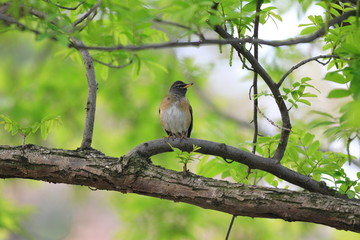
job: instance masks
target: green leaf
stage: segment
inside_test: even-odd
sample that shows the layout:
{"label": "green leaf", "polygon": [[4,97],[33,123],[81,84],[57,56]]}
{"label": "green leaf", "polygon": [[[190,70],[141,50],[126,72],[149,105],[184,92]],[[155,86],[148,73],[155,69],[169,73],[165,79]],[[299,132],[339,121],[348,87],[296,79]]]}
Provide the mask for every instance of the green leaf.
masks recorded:
{"label": "green leaf", "polygon": [[301,83],[304,83],[311,80],[313,79],[309,77],[304,77],[301,79]]}
{"label": "green leaf", "polygon": [[138,75],[139,76],[141,68],[141,58],[137,55],[139,54],[134,54],[134,63],[136,64],[132,64],[133,68],[133,79],[137,79]]}
{"label": "green leaf", "polygon": [[298,108],[298,106],[294,100],[290,99],[289,98],[289,102],[296,108]]}
{"label": "green leaf", "polygon": [[320,121],[322,122],[318,122],[311,124],[311,128],[314,128],[322,126],[326,126],[331,125],[336,123],[337,122],[329,121]]}
{"label": "green leaf", "polygon": [[301,85],[301,83],[300,82],[296,82],[291,85],[295,88]]}
{"label": "green leaf", "polygon": [[279,182],[277,180],[273,180],[270,184],[276,188],[277,187],[278,187]]}
{"label": "green leaf", "polygon": [[316,136],[310,133],[306,133],[303,138],[302,141],[304,145],[305,146],[309,146],[311,144],[315,137]]}
{"label": "green leaf", "polygon": [[328,72],[325,77],[324,79],[330,81],[342,84],[349,82],[349,80],[347,79],[342,75],[338,72]]}
{"label": "green leaf", "polygon": [[39,128],[40,128],[41,124],[39,122],[35,122],[31,127],[31,133],[36,133]]}
{"label": "green leaf", "polygon": [[272,181],[273,183],[275,176],[271,174],[267,174],[267,176],[266,174],[264,178],[267,183],[271,184]]}
{"label": "green leaf", "polygon": [[327,97],[328,98],[341,98],[349,96],[352,93],[349,90],[345,89],[335,89],[331,91],[330,92]]}
{"label": "green leaf", "polygon": [[277,14],[272,11],[270,11],[269,14],[276,19],[281,22],[282,22],[282,17],[281,16]]}
{"label": "green leaf", "polygon": [[309,106],[311,106],[311,103],[307,100],[303,99],[299,99],[298,102],[305,104]]}
{"label": "green leaf", "polygon": [[100,75],[102,79],[106,81],[108,79],[109,73],[109,67],[105,66],[101,66],[100,71]]}
{"label": "green leaf", "polygon": [[310,112],[314,113],[327,117],[334,119],[335,119],[331,114],[324,112],[313,110]]}
{"label": "green leaf", "polygon": [[164,72],[164,73],[168,73],[168,69],[162,65],[153,61],[144,60],[144,63],[150,66],[148,67],[151,68],[151,66],[152,66]]}
{"label": "green leaf", "polygon": [[219,158],[213,158],[209,160],[208,161],[209,157],[205,156],[203,157],[202,157],[200,161],[202,166],[198,168],[198,165],[197,168],[197,174],[207,177],[212,178],[218,175],[223,173],[228,169],[229,165]]}
{"label": "green leaf", "polygon": [[312,26],[308,27],[304,29],[300,32],[300,35],[306,35],[311,34],[318,30],[318,27],[316,26]]}
{"label": "green leaf", "polygon": [[288,94],[288,92],[289,94],[291,90],[289,88],[285,88],[285,86],[283,89],[284,93]]}
{"label": "green leaf", "polygon": [[294,100],[297,100],[299,96],[299,92],[296,90],[295,90],[291,92],[291,95]]}
{"label": "green leaf", "polygon": [[302,97],[317,97],[317,95],[316,94],[308,93],[303,93]]}
{"label": "green leaf", "polygon": [[349,198],[352,199],[355,197],[355,192],[351,190],[350,190],[346,193]]}
{"label": "green leaf", "polygon": [[242,11],[245,12],[254,12],[256,9],[256,1],[252,1],[248,3],[243,6]]}
{"label": "green leaf", "polygon": [[48,137],[49,132],[56,126],[57,126],[61,124],[61,121],[60,116],[47,116],[43,118],[40,123],[40,127],[41,135],[44,140]]}
{"label": "green leaf", "polygon": [[310,156],[314,154],[319,148],[320,147],[320,143],[317,139],[315,142],[311,144],[307,151]]}

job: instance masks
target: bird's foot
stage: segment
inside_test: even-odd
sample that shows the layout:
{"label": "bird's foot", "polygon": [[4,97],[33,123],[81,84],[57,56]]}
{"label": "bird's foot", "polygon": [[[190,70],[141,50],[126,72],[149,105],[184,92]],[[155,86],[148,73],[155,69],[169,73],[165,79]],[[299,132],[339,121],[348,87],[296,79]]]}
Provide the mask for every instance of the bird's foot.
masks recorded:
{"label": "bird's foot", "polygon": [[176,137],[172,135],[168,135],[168,136],[163,137],[166,139],[174,139]]}

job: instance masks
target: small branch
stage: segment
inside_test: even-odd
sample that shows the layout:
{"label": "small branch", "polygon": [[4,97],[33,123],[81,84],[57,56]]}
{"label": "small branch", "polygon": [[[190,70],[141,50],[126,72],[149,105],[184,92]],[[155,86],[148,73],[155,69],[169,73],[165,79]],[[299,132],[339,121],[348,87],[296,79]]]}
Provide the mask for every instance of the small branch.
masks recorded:
{"label": "small branch", "polygon": [[107,66],[111,68],[115,68],[119,69],[124,68],[128,66],[133,63],[133,60],[130,60],[127,64],[121,65],[114,65],[111,63],[106,63],[96,59],[92,59],[96,62],[103,65]]}
{"label": "small branch", "polygon": [[277,128],[281,130],[285,130],[286,131],[291,132],[291,129],[287,128],[285,128],[276,124],[276,123],[269,118],[257,107],[258,108],[256,108],[259,113],[272,125]]}
{"label": "small branch", "polygon": [[86,0],[85,0],[81,2],[77,5],[74,7],[68,7],[62,6],[56,3],[53,3],[49,0],[44,0],[44,1],[54,5],[57,7],[62,8],[60,9],[71,10],[77,10],[80,6],[86,2]]}
{"label": "small branch", "polygon": [[92,8],[81,17],[79,19],[74,22],[73,27],[75,27],[82,22],[87,18],[94,12],[95,12],[102,2],[102,0],[99,0]]}
{"label": "small branch", "polygon": [[340,58],[336,55],[318,55],[320,56],[313,57],[302,61],[295,65],[289,70],[285,73],[277,84],[277,85],[279,88],[287,77],[289,75],[295,70],[300,67],[304,65],[309,62],[313,61],[317,61],[319,63],[323,65],[325,65],[325,64],[318,61],[318,59],[323,58]]}
{"label": "small branch", "polygon": [[[86,49],[79,49],[80,53],[83,59],[86,71],[87,80],[88,84],[88,98],[86,108],[86,116],[82,142],[80,148],[81,149],[87,149],[91,148],[93,133],[94,124],[95,118],[96,105],[97,85],[93,62],[92,57]],[[79,45],[85,45],[81,41],[74,38],[71,38],[73,42]]]}
{"label": "small branch", "polygon": [[[1,20],[7,25],[13,25],[13,24],[21,30],[24,31],[29,31],[37,35],[42,34],[38,30],[32,29],[21,23],[15,19],[7,15],[0,13],[0,20]],[[54,40],[56,40],[55,37]]]}
{"label": "small branch", "polygon": [[235,218],[238,216],[234,215],[233,215],[230,222],[226,235],[225,240],[228,240],[230,235],[231,229],[232,231],[233,224],[235,220]]}
{"label": "small branch", "polygon": [[[256,154],[256,147],[259,129],[258,128],[258,117],[257,113],[258,105],[258,97],[254,98],[254,100],[253,105],[254,103],[253,110],[253,119],[254,125],[253,142],[252,153]],[[256,14],[254,22],[254,39],[258,39],[259,25],[260,18],[260,14],[262,2],[262,0],[257,0],[256,5]],[[258,96],[258,84],[257,85],[258,79],[258,74],[255,68],[253,79],[253,88],[254,96],[257,96]],[[258,45],[256,42],[254,45],[254,57],[258,62]],[[250,173],[250,168],[249,171]]]}
{"label": "small branch", "polygon": [[205,36],[200,32],[197,32],[190,28],[190,27],[174,22],[163,20],[159,18],[155,18],[157,19],[154,19],[154,21],[160,23],[169,25],[181,28],[192,32],[198,36],[199,36],[200,40],[205,40]]}

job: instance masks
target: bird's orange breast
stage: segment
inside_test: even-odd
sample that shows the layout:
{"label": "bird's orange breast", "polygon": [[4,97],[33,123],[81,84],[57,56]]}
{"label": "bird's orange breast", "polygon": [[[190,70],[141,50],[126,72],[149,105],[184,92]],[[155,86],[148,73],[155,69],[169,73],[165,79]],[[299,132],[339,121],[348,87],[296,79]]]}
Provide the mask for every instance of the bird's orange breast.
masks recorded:
{"label": "bird's orange breast", "polygon": [[160,117],[163,128],[168,131],[175,134],[187,132],[189,128],[191,123],[191,119],[190,106],[188,99],[184,97],[179,99],[174,98],[174,96],[168,94],[162,101],[160,105]]}

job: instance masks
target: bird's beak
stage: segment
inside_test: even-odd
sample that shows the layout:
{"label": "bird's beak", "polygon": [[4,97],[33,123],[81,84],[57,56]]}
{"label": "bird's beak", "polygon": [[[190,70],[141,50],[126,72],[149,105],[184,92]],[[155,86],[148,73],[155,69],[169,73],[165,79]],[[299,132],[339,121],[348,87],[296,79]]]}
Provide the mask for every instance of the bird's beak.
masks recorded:
{"label": "bird's beak", "polygon": [[187,88],[192,86],[194,84],[192,83],[188,83],[190,84],[186,84],[183,88]]}

